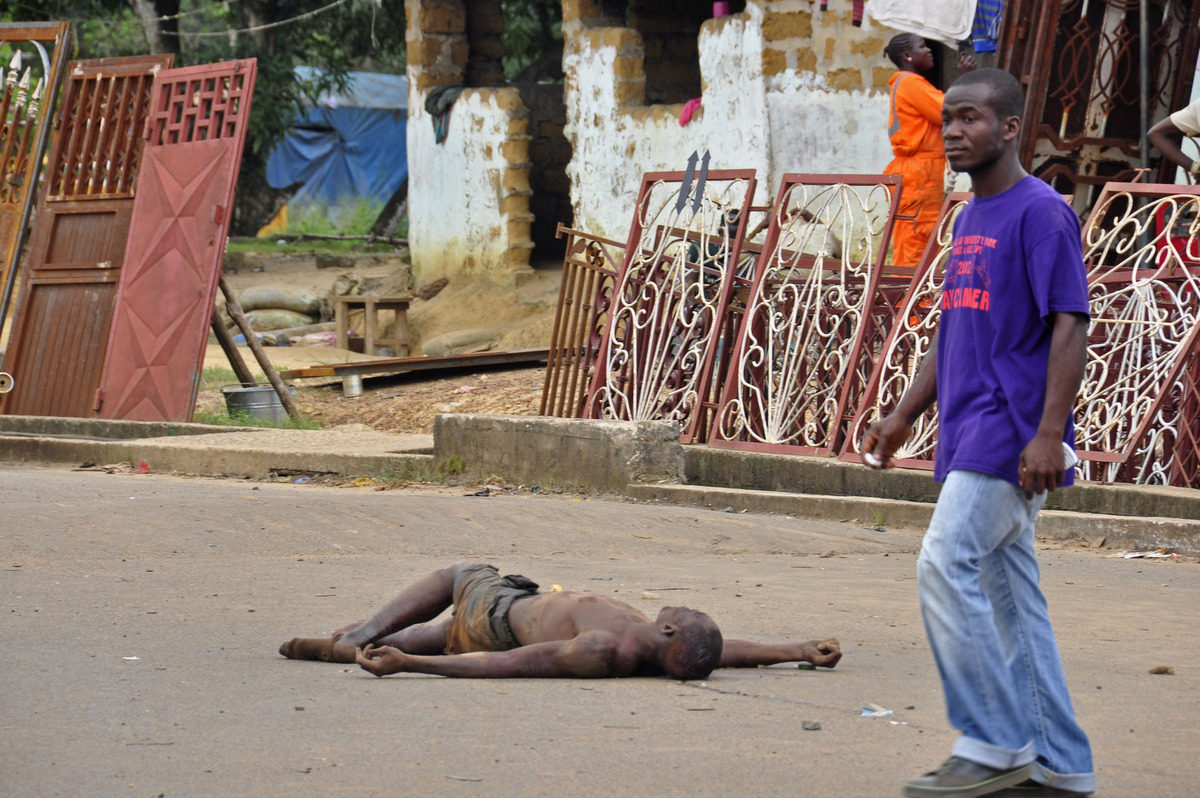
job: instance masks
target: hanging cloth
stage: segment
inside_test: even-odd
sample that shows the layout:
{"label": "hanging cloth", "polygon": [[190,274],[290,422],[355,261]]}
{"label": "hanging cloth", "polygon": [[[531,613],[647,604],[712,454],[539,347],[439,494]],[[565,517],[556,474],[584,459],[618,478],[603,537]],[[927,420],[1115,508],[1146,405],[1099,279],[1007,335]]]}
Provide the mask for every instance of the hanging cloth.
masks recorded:
{"label": "hanging cloth", "polygon": [[425,99],[425,109],[431,116],[437,145],[443,143],[447,136],[450,111],[453,104],[463,90],[463,86],[451,85],[445,85],[432,88]]}

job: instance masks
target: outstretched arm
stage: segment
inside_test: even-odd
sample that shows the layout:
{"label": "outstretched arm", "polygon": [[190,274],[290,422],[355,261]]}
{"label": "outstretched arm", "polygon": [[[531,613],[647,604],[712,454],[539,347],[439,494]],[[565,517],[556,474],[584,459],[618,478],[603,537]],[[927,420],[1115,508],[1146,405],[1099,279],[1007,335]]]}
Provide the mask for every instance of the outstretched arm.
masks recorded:
{"label": "outstretched arm", "polygon": [[833,668],[842,656],[839,642],[835,639],[831,639],[779,644],[771,644],[729,639],[724,640],[722,652],[718,667],[723,668],[752,667],[789,662],[809,662],[820,667]]}
{"label": "outstretched arm", "polygon": [[356,652],[356,662],[364,669],[377,676],[406,672],[429,674],[460,678],[600,678],[632,675],[617,665],[617,639],[611,635],[601,632],[590,632],[567,641],[555,641],[524,646],[504,652],[475,652],[463,654],[435,656],[410,655],[390,646],[369,646]]}
{"label": "outstretched arm", "polygon": [[869,466],[876,469],[889,468],[893,465],[893,454],[907,439],[915,422],[937,400],[937,353],[939,332],[935,332],[930,342],[929,349],[919,366],[914,380],[892,412],[869,428],[865,435],[861,451],[872,456],[874,462],[864,457]]}
{"label": "outstretched arm", "polygon": [[1180,144],[1182,140],[1183,133],[1168,116],[1158,122],[1146,133],[1151,144],[1158,149],[1166,159],[1194,175],[1191,170],[1196,167],[1196,162],[1182,151]]}

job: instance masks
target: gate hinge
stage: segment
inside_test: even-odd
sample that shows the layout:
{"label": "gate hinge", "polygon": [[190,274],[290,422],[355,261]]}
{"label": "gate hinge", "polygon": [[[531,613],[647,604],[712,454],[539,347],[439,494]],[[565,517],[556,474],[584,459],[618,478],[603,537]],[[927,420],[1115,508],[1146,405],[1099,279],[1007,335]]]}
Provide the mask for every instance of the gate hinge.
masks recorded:
{"label": "gate hinge", "polygon": [[103,388],[98,388],[95,393],[94,403],[92,408],[94,412],[98,412],[103,402]]}

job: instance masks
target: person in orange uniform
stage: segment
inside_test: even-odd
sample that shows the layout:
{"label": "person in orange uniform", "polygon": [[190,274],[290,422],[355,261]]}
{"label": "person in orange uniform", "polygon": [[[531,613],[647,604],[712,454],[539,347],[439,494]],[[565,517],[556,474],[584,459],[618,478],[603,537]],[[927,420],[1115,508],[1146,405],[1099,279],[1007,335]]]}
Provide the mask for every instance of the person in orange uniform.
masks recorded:
{"label": "person in orange uniform", "polygon": [[[941,130],[943,94],[921,75],[934,67],[932,52],[921,36],[902,32],[891,39],[885,49],[886,56],[899,68],[889,81],[890,93],[888,133],[895,158],[883,172],[902,176],[903,182],[899,214],[916,218],[897,220],[893,230],[893,265],[916,266],[933,231],[944,199],[945,159]],[[974,58],[966,57],[960,61],[959,71],[962,75],[975,67]]]}

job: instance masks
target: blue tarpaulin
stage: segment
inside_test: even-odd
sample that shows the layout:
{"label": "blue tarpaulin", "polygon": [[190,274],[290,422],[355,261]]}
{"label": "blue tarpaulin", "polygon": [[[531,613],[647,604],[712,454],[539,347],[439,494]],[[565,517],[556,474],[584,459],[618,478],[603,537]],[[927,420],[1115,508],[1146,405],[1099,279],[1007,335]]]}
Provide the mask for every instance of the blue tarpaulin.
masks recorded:
{"label": "blue tarpaulin", "polygon": [[[315,105],[306,107],[298,116],[286,137],[268,157],[267,181],[274,189],[302,184],[289,201],[291,207],[319,205],[333,207],[363,199],[385,204],[407,177],[406,136],[408,80],[401,76],[357,72],[350,74],[346,91],[326,94]],[[299,67],[296,72],[304,79],[314,74],[311,68]]]}

